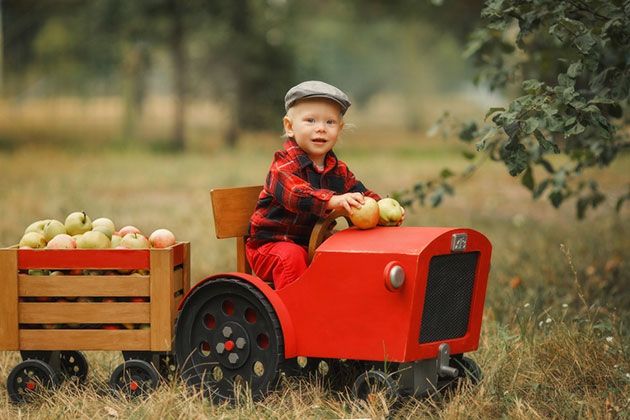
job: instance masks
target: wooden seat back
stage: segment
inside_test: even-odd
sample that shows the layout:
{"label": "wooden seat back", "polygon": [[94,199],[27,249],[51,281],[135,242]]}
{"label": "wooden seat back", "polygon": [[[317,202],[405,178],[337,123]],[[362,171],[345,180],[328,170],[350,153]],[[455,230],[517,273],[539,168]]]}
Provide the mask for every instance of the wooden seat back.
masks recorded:
{"label": "wooden seat back", "polygon": [[264,186],[257,186],[230,188],[222,188],[212,189],[210,193],[213,212],[216,235],[218,239],[237,237],[236,249],[237,259],[237,271],[251,274],[251,268],[247,260],[245,252],[245,238],[248,233],[249,220],[254,211],[258,198]]}

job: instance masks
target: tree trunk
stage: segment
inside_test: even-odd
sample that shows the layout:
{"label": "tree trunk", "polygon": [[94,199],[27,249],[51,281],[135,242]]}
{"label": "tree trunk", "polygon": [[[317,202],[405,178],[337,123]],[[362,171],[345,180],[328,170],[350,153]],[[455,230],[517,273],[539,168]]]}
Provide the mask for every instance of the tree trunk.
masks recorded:
{"label": "tree trunk", "polygon": [[174,108],[174,121],[172,141],[172,148],[177,151],[183,151],[185,148],[185,120],[187,60],[184,41],[184,29],[182,19],[182,12],[177,0],[169,0],[169,6],[171,10],[172,22],[171,45],[171,49],[173,64]]}
{"label": "tree trunk", "polygon": [[139,121],[141,120],[146,93],[146,78],[149,66],[149,53],[146,47],[139,42],[127,44],[123,49],[124,58],[123,61],[123,74],[124,78],[123,85],[124,110],[123,123],[123,140],[127,142],[137,139]]}
{"label": "tree trunk", "polygon": [[0,0],[0,98],[4,92],[4,87],[3,83],[4,79],[3,71],[4,67],[4,50],[3,27],[2,4],[2,0]]}

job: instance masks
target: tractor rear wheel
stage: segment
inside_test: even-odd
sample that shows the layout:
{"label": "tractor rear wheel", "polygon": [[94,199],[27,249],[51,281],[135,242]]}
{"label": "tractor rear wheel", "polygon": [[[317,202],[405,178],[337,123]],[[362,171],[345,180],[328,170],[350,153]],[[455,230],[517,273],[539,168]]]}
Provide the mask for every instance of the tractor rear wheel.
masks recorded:
{"label": "tractor rear wheel", "polygon": [[251,285],[241,280],[224,278],[210,281],[192,292],[180,311],[175,328],[175,353],[181,376],[190,386],[199,389],[219,400],[232,400],[242,391],[248,389],[254,399],[260,399],[275,386],[279,377],[279,368],[284,359],[283,337],[278,319],[272,306],[261,292]]}

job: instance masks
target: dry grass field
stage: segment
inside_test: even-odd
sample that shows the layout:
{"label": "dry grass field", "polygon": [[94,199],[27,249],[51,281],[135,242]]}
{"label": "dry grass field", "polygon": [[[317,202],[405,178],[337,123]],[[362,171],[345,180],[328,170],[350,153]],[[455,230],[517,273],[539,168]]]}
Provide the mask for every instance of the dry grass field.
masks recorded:
{"label": "dry grass field", "polygon": [[[87,352],[91,370],[88,386],[78,389],[69,384],[29,405],[15,406],[9,402],[4,381],[19,358],[18,352],[0,352],[0,418],[355,418],[359,417],[442,418],[628,418],[630,414],[630,374],[628,325],[630,302],[629,207],[615,214],[612,201],[589,213],[584,221],[576,221],[572,202],[555,211],[546,202],[532,201],[527,192],[499,166],[488,162],[477,175],[457,186],[457,194],[438,208],[414,207],[408,210],[406,224],[422,226],[469,226],[487,234],[494,246],[480,348],[473,356],[484,371],[484,380],[476,387],[463,386],[457,393],[421,400],[409,399],[393,412],[378,398],[367,404],[329,390],[318,378],[309,382],[286,381],[264,401],[253,402],[245,398],[232,405],[217,405],[189,392],[180,381],[165,385],[145,399],[129,400],[105,393],[109,373],[123,358],[115,352]],[[60,141],[53,147],[37,141],[32,133],[19,147],[6,141],[0,152],[0,245],[5,246],[17,243],[26,225],[43,218],[63,219],[70,211],[85,210],[92,218],[108,216],[119,226],[134,224],[147,233],[161,226],[173,230],[179,239],[192,242],[193,283],[209,274],[234,268],[233,241],[215,239],[208,190],[213,187],[261,184],[274,151],[280,144],[278,133],[246,135],[237,151],[221,149],[219,140],[197,127],[194,132],[195,151],[178,155],[151,152],[144,148],[117,149],[78,146]],[[460,145],[440,140],[416,138],[408,133],[366,129],[359,127],[346,133],[336,150],[365,184],[383,195],[410,186],[414,180],[433,176],[446,166],[461,168],[465,163],[459,157]],[[630,157],[624,155],[609,169],[592,172],[604,190],[618,195],[629,181]],[[93,137],[83,132],[88,146]],[[3,133],[11,132],[4,119]],[[43,128],[36,135],[48,136]],[[95,133],[94,142],[102,141]]]}

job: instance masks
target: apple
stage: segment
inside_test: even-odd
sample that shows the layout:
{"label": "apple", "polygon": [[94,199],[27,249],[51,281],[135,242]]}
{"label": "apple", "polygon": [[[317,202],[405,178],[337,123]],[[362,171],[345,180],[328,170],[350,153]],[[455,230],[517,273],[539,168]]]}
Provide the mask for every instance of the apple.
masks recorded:
{"label": "apple", "polygon": [[389,198],[384,198],[378,201],[379,213],[379,224],[385,226],[395,226],[399,224],[404,214],[404,209],[395,199],[387,197]]}
{"label": "apple", "polygon": [[121,246],[130,249],[142,249],[150,247],[150,243],[148,239],[139,233],[128,233],[122,238],[121,242]]}
{"label": "apple", "polygon": [[176,241],[173,233],[167,229],[157,229],[149,236],[149,240],[152,247],[157,248],[166,248],[174,245]]}
{"label": "apple", "polygon": [[66,217],[65,223],[66,233],[72,236],[84,233],[91,230],[92,226],[92,222],[88,215],[84,212],[74,212]]}
{"label": "apple", "polygon": [[66,234],[66,229],[64,224],[57,220],[52,220],[48,221],[45,226],[43,233],[46,241],[49,241],[59,234]]}
{"label": "apple", "polygon": [[129,225],[127,226],[125,226],[118,231],[118,236],[119,234],[122,238],[123,237],[127,234],[132,233],[136,233],[141,234],[141,233],[140,229],[136,228],[135,226]]}
{"label": "apple", "polygon": [[46,240],[43,234],[35,231],[31,231],[24,234],[24,236],[20,239],[19,246],[20,248],[24,247],[28,247],[34,249],[44,248],[46,245]]}
{"label": "apple", "polygon": [[111,239],[115,231],[115,227],[114,223],[110,219],[102,217],[102,218],[95,219],[92,223],[92,230],[96,230],[100,231],[104,233]]}
{"label": "apple", "polygon": [[42,220],[34,222],[25,229],[24,233],[35,232],[39,233],[43,235],[46,224],[51,220],[49,219],[45,219],[47,220]]}
{"label": "apple", "polygon": [[369,229],[374,227],[378,224],[379,218],[379,208],[378,204],[375,199],[368,197],[364,197],[364,204],[358,209],[353,209],[353,213],[349,216],[352,223],[360,229]]}
{"label": "apple", "polygon": [[46,248],[51,249],[73,249],[77,247],[76,241],[72,236],[62,233],[57,235],[50,240],[46,246]]}
{"label": "apple", "polygon": [[122,238],[123,237],[117,234],[113,234],[111,238],[111,246],[112,248],[116,248],[120,245]]}
{"label": "apple", "polygon": [[96,249],[109,248],[111,244],[109,238],[103,233],[99,231],[88,231],[83,234],[76,242],[77,248],[84,249]]}

